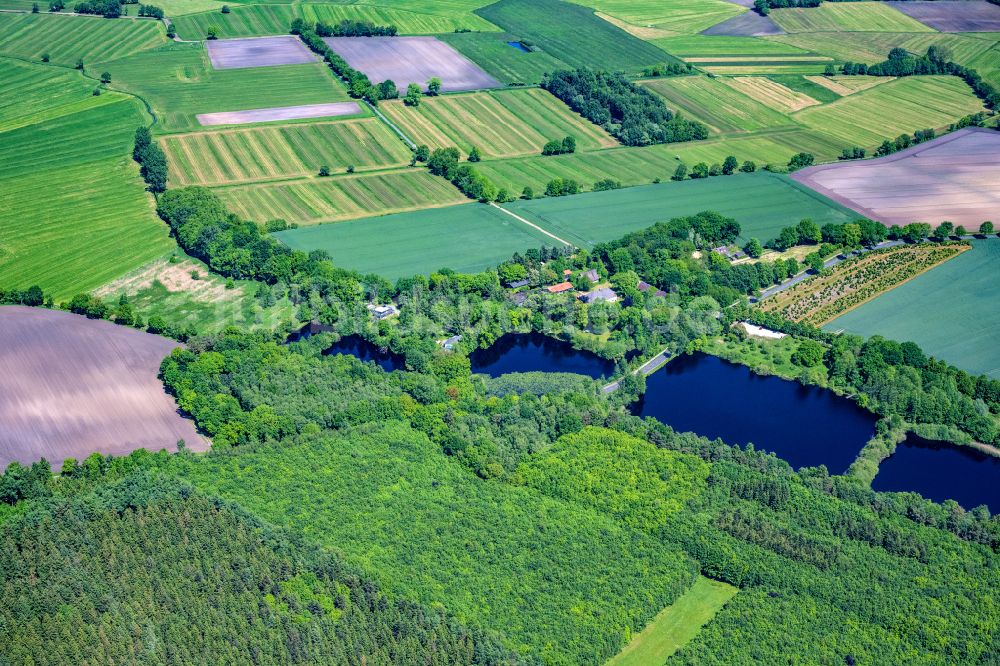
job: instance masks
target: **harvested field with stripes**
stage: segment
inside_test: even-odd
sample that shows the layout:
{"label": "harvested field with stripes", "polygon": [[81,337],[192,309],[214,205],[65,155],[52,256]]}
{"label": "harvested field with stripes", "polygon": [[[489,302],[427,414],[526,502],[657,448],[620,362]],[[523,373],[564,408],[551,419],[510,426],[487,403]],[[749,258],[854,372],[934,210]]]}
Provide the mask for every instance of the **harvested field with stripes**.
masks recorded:
{"label": "harvested field with stripes", "polygon": [[805,78],[810,81],[830,90],[840,96],[847,96],[876,86],[883,83],[894,80],[894,78],[890,77],[858,76],[806,76]]}
{"label": "harvested field with stripes", "polygon": [[357,102],[336,102],[327,104],[302,105],[286,107],[275,107],[260,109],[199,114],[196,116],[200,125],[205,126],[235,125],[294,120],[362,115],[364,112]]}
{"label": "harvested field with stripes", "polygon": [[951,76],[918,76],[894,80],[825,105],[804,109],[793,116],[796,120],[807,126],[841,140],[845,145],[874,147],[886,139],[894,138],[903,133],[912,134],[916,129],[945,127],[958,118],[982,110],[982,103],[961,79]]}
{"label": "harvested field with stripes", "polygon": [[172,397],[166,393],[158,378],[160,362],[180,343],[138,330],[61,311],[15,306],[0,307],[0,390],[0,470],[13,461],[31,464],[43,457],[57,470],[66,457],[82,461],[93,451],[120,456],[140,448],[175,451],[179,439],[192,451],[206,451],[210,443],[199,435],[192,420],[182,418]]}
{"label": "harvested field with stripes", "polygon": [[474,146],[479,148],[485,157],[507,157],[540,153],[546,141],[572,135],[577,139],[577,150],[590,150],[618,145],[616,141],[601,129],[582,118],[549,93],[539,88],[498,92],[443,96],[423,100],[418,107],[408,107],[399,101],[383,103],[379,109],[418,144],[426,144],[433,148],[456,146],[466,154]]}
{"label": "harvested field with stripes", "polygon": [[179,37],[186,40],[205,40],[209,26],[215,26],[219,32],[219,37],[223,39],[267,35],[282,35],[287,34],[291,21],[297,16],[291,4],[253,4],[231,6],[231,12],[225,15],[218,11],[211,11],[172,17],[172,21]]}
{"label": "harvested field with stripes", "polygon": [[87,64],[109,61],[156,47],[167,43],[164,26],[159,22],[151,20],[107,20],[102,18],[48,14],[26,14],[0,13],[0,55],[10,55],[37,61],[47,52],[50,56],[50,63],[74,66],[80,57]]}
{"label": "harvested field with stripes", "polygon": [[933,32],[933,29],[882,2],[835,2],[822,4],[818,7],[774,9],[769,16],[783,29],[789,33],[836,31],[861,32],[865,31],[878,32]]}
{"label": "harvested field with stripes", "polygon": [[361,21],[369,21],[378,25],[395,25],[401,35],[423,35],[445,33],[454,33],[458,30],[470,30],[476,32],[499,31],[497,27],[475,14],[471,10],[463,11],[459,8],[452,10],[443,9],[440,3],[414,3],[413,9],[362,4],[335,4],[305,3],[299,6],[303,16],[308,21],[322,21],[333,25],[344,20]]}
{"label": "harvested field with stripes", "polygon": [[720,132],[746,132],[792,124],[791,120],[783,113],[767,106],[747,94],[737,86],[728,84],[728,79],[694,76],[657,79],[641,82],[644,86],[665,97],[668,106],[683,111],[687,117],[700,120]]}
{"label": "harvested field with stripes", "polygon": [[744,12],[736,3],[721,0],[670,0],[666,2],[662,0],[582,0],[582,4],[637,26],[651,27],[681,33],[696,33],[729,18]]}
{"label": "harvested field with stripes", "polygon": [[445,179],[431,175],[423,168],[402,171],[322,178],[277,183],[226,187],[215,190],[231,210],[247,220],[264,221],[277,218],[300,224],[312,224],[450,205],[469,201]]}
{"label": "harvested field with stripes", "polygon": [[756,100],[770,108],[783,113],[791,113],[820,103],[818,101],[803,93],[795,91],[781,84],[766,77],[743,77],[723,78],[722,82]]}
{"label": "harvested field with stripes", "polygon": [[385,124],[373,117],[363,119],[278,126],[269,126],[169,135],[160,140],[170,165],[171,186],[232,184],[263,180],[315,175],[321,166],[328,166],[335,174],[352,165],[358,170],[405,166],[410,160],[411,152]]}

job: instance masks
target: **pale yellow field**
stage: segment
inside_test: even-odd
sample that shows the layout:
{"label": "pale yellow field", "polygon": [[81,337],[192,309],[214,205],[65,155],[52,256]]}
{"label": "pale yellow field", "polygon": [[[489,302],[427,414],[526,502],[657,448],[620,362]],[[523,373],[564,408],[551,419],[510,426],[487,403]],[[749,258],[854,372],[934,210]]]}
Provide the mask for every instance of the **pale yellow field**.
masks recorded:
{"label": "pale yellow field", "polygon": [[882,83],[894,80],[894,77],[846,76],[805,76],[805,78],[832,91],[841,96],[847,96],[873,87]]}
{"label": "pale yellow field", "polygon": [[385,102],[379,106],[382,112],[416,143],[435,148],[456,146],[465,154],[473,147],[478,147],[484,157],[513,157],[539,153],[547,141],[571,135],[577,139],[577,150],[582,151],[614,146],[618,143],[600,128],[587,121],[546,91],[535,88],[494,92],[480,92],[423,99],[419,107],[407,107],[400,101]]}
{"label": "pale yellow field", "polygon": [[806,94],[796,91],[766,77],[748,76],[721,79],[724,83],[769,107],[778,111],[789,113],[819,104],[819,102]]}

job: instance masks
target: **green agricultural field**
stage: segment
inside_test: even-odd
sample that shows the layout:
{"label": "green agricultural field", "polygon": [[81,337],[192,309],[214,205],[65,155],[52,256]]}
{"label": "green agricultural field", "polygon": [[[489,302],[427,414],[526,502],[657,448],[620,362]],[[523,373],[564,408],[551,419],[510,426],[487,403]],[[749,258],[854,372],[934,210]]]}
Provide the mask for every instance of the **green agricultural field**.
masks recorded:
{"label": "green agricultural field", "polygon": [[498,80],[507,84],[538,84],[544,73],[570,67],[549,53],[541,50],[527,53],[511,46],[508,42],[520,40],[518,36],[503,32],[489,32],[481,33],[454,33],[438,35],[439,39],[449,44]]}
{"label": "green agricultural field", "polygon": [[512,202],[504,207],[558,236],[579,246],[588,248],[599,242],[617,239],[629,232],[649,227],[657,222],[706,210],[713,210],[737,219],[742,228],[741,238],[757,237],[763,241],[773,238],[785,227],[797,223],[803,218],[810,218],[819,224],[848,221],[857,217],[855,213],[823,197],[783,175],[768,173],[756,173],[666,183],[572,196]]}
{"label": "green agricultural field", "polygon": [[666,182],[674,173],[679,163],[684,162],[689,168],[700,162],[720,164],[731,154],[741,162],[752,159],[759,168],[767,164],[785,166],[793,155],[801,151],[811,152],[820,162],[835,159],[845,147],[854,145],[812,130],[793,126],[788,128],[743,135],[725,135],[699,141],[635,148],[616,148],[582,154],[543,157],[539,156],[488,161],[480,164],[479,169],[499,187],[506,187],[510,192],[520,193],[526,185],[539,194],[543,192],[547,183],[554,178],[574,179],[586,190],[598,181],[610,178],[626,186],[647,184],[657,177]]}
{"label": "green agricultural field", "polygon": [[350,165],[359,171],[406,165],[413,154],[384,123],[372,117],[362,119],[287,125],[260,125],[245,129],[231,129],[164,136],[160,142],[167,155],[170,166],[171,187],[195,184],[215,185],[314,175],[325,165],[334,173],[342,172]]}
{"label": "green agricultural field", "polygon": [[[262,221],[278,218],[301,224],[313,224],[455,204],[468,200],[445,179],[430,175],[425,168],[326,178],[313,178],[294,181],[234,186],[216,189],[217,193],[232,211],[247,219]],[[380,237],[372,240],[382,243],[387,239]]]}
{"label": "green agricultural field", "polygon": [[240,69],[216,70],[211,67],[203,43],[171,43],[166,46],[105,64],[101,67],[112,74],[114,86],[140,96],[151,106],[157,121],[155,127],[157,131],[182,131],[201,129],[195,114],[342,101],[350,99],[345,89],[323,63]]}
{"label": "green agricultural field", "polygon": [[659,613],[642,632],[634,636],[627,646],[617,655],[607,662],[605,666],[647,666],[651,664],[660,664],[697,635],[702,626],[709,622],[728,601],[737,594],[738,589],[726,583],[699,576],[691,588],[671,605]]}
{"label": "green agricultural field", "polygon": [[548,92],[540,89],[522,89],[493,92],[483,92],[427,98],[417,107],[405,106],[401,100],[380,104],[381,111],[417,144],[425,144],[433,148],[456,146],[466,155],[473,146],[478,147],[485,157],[504,157],[539,154],[547,141],[571,135],[577,139],[577,150],[583,151],[614,146],[618,143],[603,130],[581,117]]}
{"label": "green agricultural field", "polygon": [[793,74],[791,75],[772,75],[767,77],[792,90],[805,94],[821,103],[827,103],[835,101],[842,96],[827,87],[808,79],[802,75]]}
{"label": "green agricultural field", "polygon": [[299,15],[291,4],[255,4],[253,5],[231,6],[231,12],[225,15],[219,11],[210,11],[178,16],[172,20],[179,37],[188,40],[205,40],[208,28],[214,26],[222,39],[254,36],[287,34],[292,20]]}
{"label": "green agricultural field", "polygon": [[655,46],[637,38],[595,15],[591,9],[558,0],[501,0],[480,9],[476,13],[509,32],[529,41],[572,67],[594,66],[596,56],[602,68],[635,72],[646,66],[672,60],[668,54]]}
{"label": "green agricultural field", "polygon": [[582,0],[581,4],[594,8],[599,11],[640,27],[650,27],[687,34],[697,33],[720,22],[743,13],[745,10],[736,4],[722,0]]}
{"label": "green agricultural field", "polygon": [[154,48],[167,42],[163,23],[150,20],[109,20],[98,17],[68,16],[61,15],[0,13],[0,54],[40,61],[43,54],[49,54],[51,64],[75,65],[80,57],[87,64],[107,61]]}
{"label": "green agricultural field", "polygon": [[896,80],[862,91],[826,105],[807,108],[793,115],[795,119],[808,127],[841,140],[847,144],[873,148],[886,139],[894,138],[903,133],[911,134],[918,129],[942,127],[965,115],[982,110],[982,103],[961,79],[951,76],[915,76]]}
{"label": "green agricultural field", "polygon": [[228,4],[220,0],[158,0],[157,6],[161,7],[164,11],[166,16],[172,18],[188,14],[209,11],[220,11],[222,6]]}
{"label": "green agricultural field", "polygon": [[1000,294],[996,287],[997,267],[1000,263],[1000,239],[993,238],[988,240],[974,241],[972,249],[870,301],[830,322],[824,328],[834,331],[842,330],[864,336],[881,335],[891,339],[916,342],[928,353],[971,373],[984,374],[1000,380],[1000,347],[996,342],[996,333],[1000,328]]}
{"label": "green agricultural field", "polygon": [[292,248],[307,251],[322,249],[330,253],[335,264],[365,273],[377,273],[393,280],[415,274],[426,274],[445,267],[461,272],[474,272],[493,266],[528,248],[557,245],[556,241],[491,206],[471,203],[465,205],[364,219],[281,232],[273,235]]}
{"label": "green agricultural field", "polygon": [[811,56],[812,49],[778,41],[772,41],[754,37],[724,36],[708,36],[697,34],[660,38],[649,40],[672,55],[683,58],[690,57],[737,56]]}
{"label": "green agricultural field", "polygon": [[468,10],[453,9],[435,2],[408,9],[370,4],[329,4],[307,3],[300,5],[302,15],[309,21],[323,21],[327,23],[337,23],[345,19],[370,21],[379,25],[395,25],[403,35],[414,35],[444,33],[453,33],[457,30],[464,29],[480,32],[497,31],[497,27]]}
{"label": "green agricultural field", "polygon": [[766,106],[728,85],[721,79],[702,76],[688,76],[644,81],[643,85],[664,97],[669,107],[678,109],[687,117],[700,120],[719,132],[751,132],[757,130],[794,125],[793,121],[785,114]]}
{"label": "green agricultural field", "polygon": [[836,31],[855,32],[860,31],[883,32],[935,32],[933,29],[889,6],[878,2],[836,2],[823,4],[814,8],[773,9],[769,16],[783,29],[789,33]]}
{"label": "green agricultural field", "polygon": [[[147,121],[138,101],[113,93],[92,97],[93,82],[83,79],[77,72],[27,64],[0,58],[0,156],[0,182],[4,182],[0,211],[0,283],[21,289],[36,283],[59,300],[96,287],[163,254],[173,246],[165,226],[154,215],[152,198],[145,191],[129,152],[135,127]],[[46,109],[41,100],[51,100],[52,106]]]}

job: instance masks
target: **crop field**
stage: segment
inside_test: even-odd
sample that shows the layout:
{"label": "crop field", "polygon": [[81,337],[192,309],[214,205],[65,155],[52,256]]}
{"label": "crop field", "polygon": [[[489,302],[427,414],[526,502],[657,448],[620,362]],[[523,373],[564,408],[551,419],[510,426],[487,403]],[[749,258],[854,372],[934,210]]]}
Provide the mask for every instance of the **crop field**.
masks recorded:
{"label": "crop field", "polygon": [[166,393],[157,377],[161,360],[179,343],[130,328],[61,311],[7,305],[0,310],[0,386],[0,469],[15,460],[29,464],[44,456],[56,470],[65,458],[73,457],[81,461],[93,452],[122,455],[139,448],[175,450],[176,441],[183,439],[194,452],[207,450],[209,443],[197,434],[194,423],[180,416],[173,398]]}
{"label": "crop field", "polygon": [[[159,256],[173,245],[166,228],[153,213],[152,198],[146,193],[129,152],[135,127],[145,121],[138,102],[113,93],[91,96],[92,83],[75,72],[0,59],[0,179],[3,183],[3,197],[0,206],[0,273],[6,286],[25,288],[36,283],[59,300],[91,289]],[[48,99],[49,109],[39,101]]]}
{"label": "crop field", "polygon": [[212,68],[203,45],[199,43],[181,43],[169,45],[108,63],[102,67],[111,73],[115,86],[142,97],[150,104],[157,119],[156,130],[161,131],[199,130],[198,114],[308,104],[326,103],[350,100],[344,86],[335,79],[327,67],[320,63],[244,69],[216,70]]}
{"label": "crop field", "polygon": [[434,37],[333,37],[323,39],[331,48],[354,68],[364,73],[374,82],[393,80],[401,94],[405,93],[408,83],[417,83],[426,92],[428,80],[435,76],[441,80],[441,91],[454,92],[499,87],[500,83],[447,44]]}
{"label": "crop field", "polygon": [[813,129],[841,140],[845,145],[876,146],[884,139],[894,138],[903,133],[912,134],[916,129],[945,127],[960,117],[982,110],[982,103],[961,79],[951,76],[921,76],[898,79],[824,105],[805,109],[792,116],[799,122]]}
{"label": "crop field", "polygon": [[554,240],[491,206],[471,203],[444,208],[354,220],[340,223],[280,232],[274,235],[291,248],[306,251],[320,249],[328,251],[336,265],[357,270],[363,273],[374,272],[393,280],[416,274],[426,274],[445,267],[461,272],[475,272],[498,264],[527,249],[555,245]]}
{"label": "crop field", "polygon": [[858,76],[810,76],[806,78],[814,83],[827,89],[842,97],[866,90],[880,84],[895,80],[890,77]]}
{"label": "crop field", "polygon": [[702,121],[719,132],[746,132],[794,124],[788,116],[764,105],[733,86],[728,85],[724,79],[701,76],[688,76],[645,81],[641,84],[666,98],[668,107],[681,110],[685,116]]}
{"label": "crop field", "polygon": [[736,4],[721,0],[582,0],[582,4],[637,26],[649,27],[689,34],[697,33],[728,18],[741,14],[744,10]]}
{"label": "crop field", "polygon": [[9,55],[37,61],[48,52],[51,63],[74,66],[81,57],[86,64],[108,61],[150,49],[166,43],[165,29],[160,22],[149,20],[107,20],[98,17],[64,16],[41,14],[10,14],[0,13],[0,55]]}
{"label": "crop field", "polygon": [[935,245],[923,243],[915,245],[903,245],[877,250],[852,258],[833,267],[827,275],[816,275],[761,302],[760,309],[769,312],[775,312],[792,321],[821,326],[841,315],[970,249],[966,244]]}
{"label": "crop field", "polygon": [[953,52],[953,61],[981,70],[1000,69],[1000,52],[996,49],[998,41],[996,35],[957,35],[932,32],[910,33],[882,32],[824,32],[795,34],[767,38],[770,43],[806,48],[840,60],[871,64],[885,60],[889,51],[895,47],[901,47],[911,52],[922,54],[932,45],[945,46]]}
{"label": "crop field", "polygon": [[511,46],[508,42],[517,41],[520,37],[506,32],[489,32],[487,33],[454,33],[438,35],[438,38],[454,48],[502,83],[533,84],[540,83],[543,73],[569,68],[567,65],[547,52],[539,50],[528,53]]}
{"label": "crop field", "polygon": [[770,39],[760,39],[752,37],[729,36],[680,35],[650,40],[659,47],[675,56],[685,59],[701,56],[709,57],[716,56],[740,57],[761,56],[806,56],[812,54],[810,48],[798,46]]}
{"label": "crop field", "polygon": [[594,54],[599,52],[602,68],[635,72],[646,66],[674,60],[670,55],[653,45],[637,38],[595,15],[591,9],[559,0],[500,0],[475,12],[506,31],[529,41],[572,67],[591,66],[594,61]]}
{"label": "crop field", "polygon": [[708,36],[744,36],[748,37],[784,34],[783,30],[774,22],[770,16],[763,16],[753,11],[748,11],[740,15],[733,17],[704,30],[700,34]]}
{"label": "crop field", "polygon": [[292,4],[249,4],[232,6],[229,14],[223,14],[219,11],[210,11],[170,17],[179,37],[186,40],[205,40],[209,26],[215,26],[221,39],[270,35],[283,35],[288,33],[290,23],[297,15]]}
{"label": "crop field", "polygon": [[485,161],[477,167],[497,185],[517,194],[528,185],[537,193],[543,192],[547,183],[554,178],[574,179],[585,189],[589,189],[594,182],[610,178],[626,186],[648,184],[655,178],[668,181],[681,161],[690,167],[700,162],[721,164],[729,154],[735,156],[739,161],[754,160],[759,168],[768,163],[785,165],[792,155],[804,150],[814,154],[819,161],[835,159],[846,145],[842,142],[815,131],[792,127],[742,136],[733,134],[696,141],[639,148],[614,148],[590,153],[553,156],[537,156]]}
{"label": "crop field", "polygon": [[549,93],[540,89],[524,89],[487,93],[476,93],[428,98],[417,107],[407,107],[400,100],[380,104],[381,111],[417,144],[426,144],[433,148],[456,146],[466,155],[474,145],[487,157],[505,157],[540,153],[546,141],[572,135],[577,139],[577,150],[588,150],[618,145],[614,139],[600,128],[586,121]]}
{"label": "crop field", "polygon": [[1000,32],[1000,7],[985,0],[966,0],[961,3],[948,3],[944,5],[928,1],[889,2],[890,6],[936,30],[944,32]]}
{"label": "crop field", "polygon": [[840,31],[853,32],[865,31],[880,32],[933,32],[933,29],[882,2],[849,2],[847,3],[826,3],[814,8],[793,8],[773,10],[770,15],[780,27],[789,33]]}
{"label": "crop field", "polygon": [[198,123],[203,126],[240,125],[309,119],[365,115],[367,111],[363,110],[359,103],[353,102],[336,102],[324,104],[301,105],[286,107],[272,107],[261,109],[197,114]]}
{"label": "crop field", "polygon": [[[1000,239],[972,241],[972,249],[826,324],[825,329],[869,336],[879,334],[891,339],[915,341],[928,353],[967,371],[1000,379],[1000,347],[996,343],[996,332],[1000,327],[1000,292],[996,288],[996,268],[1000,263]],[[933,307],[933,317],[928,317],[928,307]]]}
{"label": "crop field", "polygon": [[252,181],[313,175],[325,164],[334,172],[341,172],[351,164],[358,170],[407,165],[412,153],[384,123],[370,117],[365,119],[280,126],[259,126],[251,128],[169,135],[160,140],[170,165],[171,186],[232,184]]}
{"label": "crop field", "polygon": [[206,41],[205,45],[212,66],[216,69],[242,68],[310,63],[317,61],[317,56],[310,51],[300,39],[290,34],[281,36],[239,39],[213,40]]}
{"label": "crop field", "polygon": [[[301,224],[311,224],[336,221],[373,215],[379,215],[466,202],[467,198],[445,179],[433,176],[423,169],[405,171],[320,178],[265,184],[251,184],[221,188],[215,191],[232,210],[246,219],[262,221],[278,218]],[[385,240],[379,237],[373,241],[380,242]]]}
{"label": "crop field", "polygon": [[864,161],[811,167],[796,173],[794,178],[833,199],[883,223],[904,225],[914,221],[937,223],[948,220],[975,230],[985,220],[996,220],[1000,205],[1000,133],[976,128],[966,128],[886,157]]}
{"label": "crop field", "polygon": [[338,23],[343,20],[370,21],[379,25],[396,25],[401,35],[425,35],[443,33],[455,33],[456,30],[465,29],[477,32],[498,31],[497,27],[472,12],[472,8],[451,10],[437,2],[417,5],[410,9],[362,3],[340,4],[314,3],[309,2],[299,5],[303,17],[309,21],[322,21],[328,23]]}
{"label": "crop field", "polygon": [[209,11],[220,11],[222,6],[228,3],[218,0],[159,0],[158,6],[164,10],[166,16],[172,18],[181,16],[187,14]]}
{"label": "crop field", "polygon": [[508,203],[504,207],[560,237],[587,249],[599,242],[616,239],[631,231],[643,229],[657,222],[706,210],[713,210],[736,218],[742,228],[741,238],[773,239],[783,228],[808,217],[820,224],[848,221],[857,217],[853,212],[799,185],[787,177],[769,173],[757,173],[653,185],[564,197],[548,198]]}
{"label": "crop field", "polygon": [[708,623],[723,606],[738,593],[738,589],[726,583],[699,576],[691,587],[672,604],[660,612],[640,633],[636,634],[620,653],[608,661],[605,666],[647,666],[651,664],[661,664],[676,651],[696,636],[701,627]]}
{"label": "crop field", "polygon": [[767,77],[757,76],[755,77],[735,77],[722,79],[723,83],[743,93],[770,108],[783,113],[791,113],[819,103],[818,101],[805,94],[791,89]]}

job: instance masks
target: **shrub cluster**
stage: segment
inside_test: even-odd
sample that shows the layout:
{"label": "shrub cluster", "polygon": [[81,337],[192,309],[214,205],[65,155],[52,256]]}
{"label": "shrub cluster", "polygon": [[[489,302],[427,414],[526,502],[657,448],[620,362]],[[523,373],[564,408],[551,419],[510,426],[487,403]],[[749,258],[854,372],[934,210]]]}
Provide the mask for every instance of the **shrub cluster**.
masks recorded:
{"label": "shrub cluster", "polygon": [[656,95],[645,89],[638,87],[623,74],[585,69],[556,71],[543,77],[541,85],[587,119],[602,127],[625,145],[636,146],[686,141],[707,138],[708,128],[699,122],[686,120],[672,113]]}
{"label": "shrub cluster", "polygon": [[141,17],[149,17],[157,19],[163,19],[165,14],[163,9],[153,5],[140,5],[138,15]]}
{"label": "shrub cluster", "polygon": [[[457,148],[450,148],[435,149],[429,156],[427,163],[431,173],[445,178],[452,182],[461,192],[470,198],[485,202],[497,200],[501,193],[490,180],[469,164],[459,164],[460,154]],[[503,200],[507,200],[507,194],[503,191]]]}
{"label": "shrub cluster", "polygon": [[79,14],[86,14],[101,15],[107,18],[117,18],[121,16],[121,5],[119,0],[86,0],[83,2],[79,3],[74,6],[74,11]]}
{"label": "shrub cluster", "polygon": [[542,155],[554,155],[575,153],[576,149],[576,141],[574,136],[566,136],[561,141],[557,139],[550,140],[543,146]]}
{"label": "shrub cluster", "polygon": [[161,193],[166,190],[168,167],[166,157],[162,150],[152,139],[150,130],[143,126],[136,129],[133,153],[133,159],[140,164],[142,176],[151,192]]}

